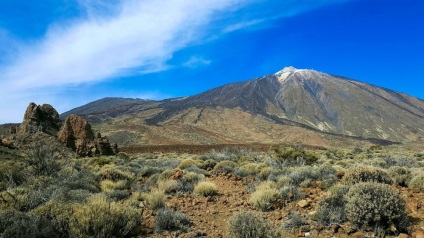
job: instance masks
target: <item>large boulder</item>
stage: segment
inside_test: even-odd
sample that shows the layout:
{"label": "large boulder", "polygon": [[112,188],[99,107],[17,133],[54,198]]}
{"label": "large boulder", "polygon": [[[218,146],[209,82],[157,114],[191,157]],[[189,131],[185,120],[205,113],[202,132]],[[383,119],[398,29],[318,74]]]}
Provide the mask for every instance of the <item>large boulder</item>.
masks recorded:
{"label": "large boulder", "polygon": [[74,150],[90,141],[92,141],[95,139],[93,131],[90,124],[84,119],[76,115],[69,115],[66,119],[62,127],[58,133],[58,139],[68,147],[74,149]]}
{"label": "large boulder", "polygon": [[22,124],[18,127],[17,133],[22,134],[26,134],[45,133],[53,135],[60,129],[61,123],[58,112],[49,104],[37,105],[33,102],[29,104],[26,110]]}
{"label": "large boulder", "polygon": [[107,138],[101,137],[100,132],[96,138],[90,124],[84,119],[76,115],[71,115],[66,118],[63,126],[58,133],[58,139],[68,147],[74,150],[78,156],[85,156],[108,155],[112,155],[118,153],[118,148],[116,144],[111,144]]}

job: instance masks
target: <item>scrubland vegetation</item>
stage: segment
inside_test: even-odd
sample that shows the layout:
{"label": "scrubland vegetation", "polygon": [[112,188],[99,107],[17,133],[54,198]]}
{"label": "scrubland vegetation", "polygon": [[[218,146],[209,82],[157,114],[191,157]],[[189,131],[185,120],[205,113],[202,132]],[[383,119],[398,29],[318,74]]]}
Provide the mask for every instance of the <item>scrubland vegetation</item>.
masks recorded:
{"label": "scrubland vegetation", "polygon": [[[315,236],[343,231],[347,236],[356,232],[370,233],[381,236],[396,236],[401,233],[412,234],[416,226],[423,223],[422,218],[413,217],[408,202],[412,195],[422,196],[424,192],[424,154],[376,147],[339,150],[309,150],[298,147],[273,147],[266,153],[253,152],[247,149],[229,148],[200,155],[176,154],[146,154],[132,155],[121,153],[115,156],[75,159],[55,144],[39,142],[15,157],[2,156],[0,166],[0,237],[133,237],[156,236],[172,233],[184,237],[213,236],[219,233],[225,237],[283,237],[296,236],[300,233]],[[178,206],[169,206],[168,202],[173,198],[183,202],[187,198],[214,203],[216,199],[232,192],[216,182],[219,176],[243,182],[247,198],[239,204],[222,204],[234,211],[230,217],[221,217],[219,222],[226,222],[225,229],[216,231],[206,230],[199,231],[200,227],[205,226],[209,217],[205,211],[196,211],[206,220],[201,224],[193,222],[194,217],[182,212]],[[272,218],[275,214],[282,216],[276,219]]]}

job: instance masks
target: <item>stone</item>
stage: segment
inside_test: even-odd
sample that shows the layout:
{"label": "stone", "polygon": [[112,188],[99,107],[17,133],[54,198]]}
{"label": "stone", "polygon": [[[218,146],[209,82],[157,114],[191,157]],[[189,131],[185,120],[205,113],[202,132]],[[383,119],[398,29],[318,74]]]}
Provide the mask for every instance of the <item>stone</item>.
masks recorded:
{"label": "stone", "polygon": [[90,124],[84,119],[76,115],[69,115],[66,119],[64,124],[60,130],[57,135],[60,142],[64,144],[68,147],[73,149],[79,157],[86,156],[109,155],[113,155],[119,153],[117,144],[112,143],[105,137],[101,137],[101,134],[99,133],[95,136]]}
{"label": "stone", "polygon": [[302,200],[297,203],[299,207],[304,208],[308,207],[310,205],[308,201],[306,200]]}
{"label": "stone", "polygon": [[[46,133],[51,135],[55,135],[60,128],[61,122],[58,112],[49,104],[37,105],[34,102],[30,103],[25,112],[23,121],[15,133],[24,134]],[[13,132],[12,128],[10,132]]]}
{"label": "stone", "polygon": [[91,125],[84,119],[76,115],[69,115],[66,119],[64,124],[58,134],[58,139],[68,147],[76,150],[80,150],[84,147],[87,142],[94,141],[94,134],[92,130]]}
{"label": "stone", "polygon": [[398,235],[397,238],[407,238],[410,236],[404,233],[402,233]]}
{"label": "stone", "polygon": [[415,230],[414,230],[412,234],[412,237],[417,238],[424,238],[424,230],[423,228],[419,228]]}

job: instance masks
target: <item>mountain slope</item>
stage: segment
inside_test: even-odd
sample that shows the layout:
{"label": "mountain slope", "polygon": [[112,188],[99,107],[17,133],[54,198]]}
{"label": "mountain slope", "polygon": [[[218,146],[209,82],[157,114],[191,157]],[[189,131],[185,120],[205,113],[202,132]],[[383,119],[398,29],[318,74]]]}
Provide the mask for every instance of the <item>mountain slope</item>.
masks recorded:
{"label": "mountain slope", "polygon": [[[184,132],[183,128],[196,128],[206,131],[217,133],[224,140],[215,140],[211,133],[198,139],[204,143],[235,142],[239,140],[253,141],[278,141],[278,138],[271,139],[264,128],[270,129],[276,125],[284,126],[286,131],[289,127],[295,127],[303,132],[317,133],[324,132],[331,135],[338,135],[365,138],[374,138],[400,142],[407,141],[418,141],[424,138],[424,101],[401,93],[357,81],[312,70],[299,70],[292,67],[287,67],[275,74],[242,82],[225,85],[194,96],[160,101],[149,101],[118,99],[109,98],[98,101],[91,105],[82,106],[75,112],[93,121],[99,121],[99,126],[104,119],[109,118],[109,125],[138,118],[136,122],[126,123],[127,127],[142,127],[146,129],[172,127],[182,129],[177,131]],[[236,123],[231,125],[226,122],[243,115],[250,115],[253,119],[249,122],[240,123],[247,128],[257,128],[262,125],[261,133],[248,140],[249,136],[239,130],[242,137],[236,136],[232,138],[230,131],[235,128],[239,128]],[[204,117],[206,112],[213,112],[227,116],[223,118],[219,115]],[[178,143],[177,139],[168,143]],[[218,126],[213,123],[218,121]]]}

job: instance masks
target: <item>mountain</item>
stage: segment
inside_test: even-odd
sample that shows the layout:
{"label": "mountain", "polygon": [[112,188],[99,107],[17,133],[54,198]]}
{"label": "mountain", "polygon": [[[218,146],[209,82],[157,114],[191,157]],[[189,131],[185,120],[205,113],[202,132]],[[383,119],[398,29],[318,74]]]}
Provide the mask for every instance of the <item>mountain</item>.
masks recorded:
{"label": "mountain", "polygon": [[123,137],[129,136],[124,144],[129,144],[206,143],[271,142],[294,141],[321,144],[348,138],[353,140],[374,139],[397,142],[420,141],[424,138],[424,101],[401,93],[342,77],[311,70],[288,67],[274,74],[242,82],[229,84],[189,97],[152,101],[137,99],[109,98],[102,99],[64,113],[62,116],[74,113],[86,118],[102,130],[110,133],[109,137],[122,141]]}

